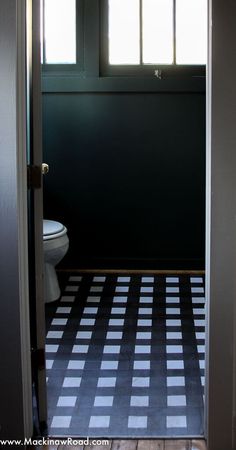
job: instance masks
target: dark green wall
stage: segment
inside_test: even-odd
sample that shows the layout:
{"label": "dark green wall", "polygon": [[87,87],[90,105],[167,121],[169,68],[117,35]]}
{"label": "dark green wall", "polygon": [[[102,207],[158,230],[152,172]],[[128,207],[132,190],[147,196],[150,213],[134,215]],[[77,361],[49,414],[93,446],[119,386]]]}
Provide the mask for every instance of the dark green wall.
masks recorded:
{"label": "dark green wall", "polygon": [[172,92],[120,92],[72,93],[44,92],[43,97],[43,131],[44,161],[50,165],[50,173],[45,179],[44,199],[45,217],[61,221],[67,226],[70,240],[70,250],[63,264],[69,267],[84,267],[195,268],[204,268],[205,186],[205,92],[184,93]]}

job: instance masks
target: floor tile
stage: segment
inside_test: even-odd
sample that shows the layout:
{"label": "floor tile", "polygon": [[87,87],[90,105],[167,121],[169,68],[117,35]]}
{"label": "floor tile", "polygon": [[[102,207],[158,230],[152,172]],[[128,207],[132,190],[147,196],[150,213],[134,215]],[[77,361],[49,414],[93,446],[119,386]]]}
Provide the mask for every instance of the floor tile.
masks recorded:
{"label": "floor tile", "polygon": [[186,416],[167,416],[167,419],[166,424],[167,428],[186,428],[187,426],[187,421]]}
{"label": "floor tile", "polygon": [[65,377],[63,382],[62,387],[68,388],[71,387],[80,387],[81,381],[81,377]]}
{"label": "floor tile", "polygon": [[108,428],[110,423],[110,416],[91,416],[89,424],[89,428]]}
{"label": "floor tile", "polygon": [[97,407],[111,407],[113,404],[114,397],[112,396],[96,396],[94,402],[94,406]]}
{"label": "floor tile", "polygon": [[60,396],[58,399],[57,406],[62,407],[74,407],[76,403],[77,397],[75,396]]}
{"label": "floor tile", "polygon": [[70,424],[72,417],[70,416],[54,416],[52,420],[51,427],[54,428],[67,428],[67,430],[70,426]]}
{"label": "floor tile", "polygon": [[147,428],[147,416],[129,416],[128,421],[128,428]]}
{"label": "floor tile", "polygon": [[116,377],[100,377],[99,379],[98,377],[97,387],[114,387],[116,384]]}
{"label": "floor tile", "polygon": [[145,407],[149,406],[149,396],[143,396],[139,395],[141,396],[131,396],[130,401],[130,406],[139,407]]}
{"label": "floor tile", "polygon": [[170,395],[172,396],[167,396],[167,406],[186,406],[186,396],[184,395]]}

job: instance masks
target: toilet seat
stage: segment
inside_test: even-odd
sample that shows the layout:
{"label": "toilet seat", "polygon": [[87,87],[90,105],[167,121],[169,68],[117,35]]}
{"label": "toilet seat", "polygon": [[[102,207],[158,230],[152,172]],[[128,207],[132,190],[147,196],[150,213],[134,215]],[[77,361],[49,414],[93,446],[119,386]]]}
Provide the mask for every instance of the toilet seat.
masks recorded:
{"label": "toilet seat", "polygon": [[43,240],[45,241],[55,239],[60,237],[66,234],[67,233],[67,229],[64,225],[59,222],[50,220],[43,220]]}

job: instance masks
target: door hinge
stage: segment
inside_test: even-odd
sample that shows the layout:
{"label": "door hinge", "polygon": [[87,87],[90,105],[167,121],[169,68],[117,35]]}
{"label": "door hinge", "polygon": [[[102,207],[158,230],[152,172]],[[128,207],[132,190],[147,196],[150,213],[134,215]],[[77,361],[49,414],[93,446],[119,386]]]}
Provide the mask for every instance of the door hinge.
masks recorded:
{"label": "door hinge", "polygon": [[45,350],[44,348],[38,349],[34,349],[34,347],[31,351],[32,361],[32,365],[35,369],[40,370],[44,370],[45,368]]}
{"label": "door hinge", "polygon": [[41,166],[33,165],[28,165],[27,168],[27,183],[28,189],[37,189],[41,188],[42,184],[42,170]]}

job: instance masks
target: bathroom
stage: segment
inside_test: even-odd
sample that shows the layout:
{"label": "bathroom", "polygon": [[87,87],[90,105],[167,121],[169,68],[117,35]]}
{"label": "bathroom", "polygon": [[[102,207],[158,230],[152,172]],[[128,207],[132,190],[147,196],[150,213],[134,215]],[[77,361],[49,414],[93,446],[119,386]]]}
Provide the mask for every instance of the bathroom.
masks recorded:
{"label": "bathroom", "polygon": [[[67,228],[69,247],[65,256],[57,267],[62,296],[58,301],[46,304],[46,319],[48,327],[47,345],[55,346],[53,352],[46,353],[48,372],[48,387],[49,429],[51,434],[68,435],[73,434],[115,437],[140,437],[203,436],[203,404],[201,380],[203,376],[204,356],[202,351],[199,366],[196,348],[204,344],[204,327],[202,323],[194,330],[193,314],[183,326],[190,309],[188,301],[195,302],[199,317],[195,319],[203,322],[203,293],[205,221],[205,68],[203,64],[170,68],[167,64],[155,65],[108,64],[106,41],[107,19],[107,2],[77,2],[77,64],[42,64],[43,145],[44,160],[49,166],[49,172],[44,179],[44,218],[59,222]],[[187,402],[183,386],[166,386],[166,360],[182,361],[178,348],[184,344],[187,364],[192,361],[193,366],[172,369],[172,379],[185,376],[190,393]],[[153,347],[154,352],[149,359],[146,353],[135,355],[135,329],[132,337],[130,329],[139,321],[153,319],[152,326],[145,324],[138,329],[137,346]],[[97,308],[98,326],[79,328],[74,321],[83,320],[84,308]],[[148,379],[153,389],[141,386],[141,396],[137,386],[132,386],[129,394],[125,394],[126,385],[134,378]],[[108,347],[124,346],[119,355],[112,353],[101,359],[106,336]],[[163,320],[178,320],[179,308],[175,303],[181,304],[182,326],[165,327]],[[157,359],[167,343],[176,346],[173,354]],[[123,320],[125,316],[125,328],[107,327],[110,320]],[[114,302],[120,310],[115,318],[108,318]],[[96,381],[103,383],[105,378],[112,383],[117,377],[117,386],[99,386]],[[164,314],[164,302],[169,303],[171,317]],[[147,307],[139,319],[137,305]],[[113,369],[101,368],[105,362],[114,363]],[[89,359],[84,358],[85,346],[90,346]],[[168,343],[165,333],[177,333]],[[74,345],[81,346],[82,352],[73,354]],[[103,396],[108,398],[104,407],[98,405]],[[93,384],[89,387],[83,377],[82,371]],[[187,374],[198,370],[197,380]],[[70,314],[72,318],[71,324],[63,325]],[[91,309],[86,319],[94,320]],[[58,312],[58,308],[66,308],[65,314]],[[133,369],[138,362],[144,368]],[[68,360],[61,356],[68,350]],[[135,7],[136,1],[130,1],[130,7]],[[109,333],[118,333],[113,339]],[[100,354],[99,359],[95,357],[96,350]],[[106,324],[102,322],[104,313],[106,318]],[[61,321],[53,325],[55,319]]]}

